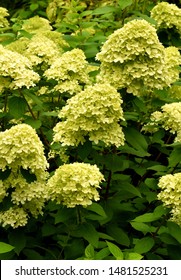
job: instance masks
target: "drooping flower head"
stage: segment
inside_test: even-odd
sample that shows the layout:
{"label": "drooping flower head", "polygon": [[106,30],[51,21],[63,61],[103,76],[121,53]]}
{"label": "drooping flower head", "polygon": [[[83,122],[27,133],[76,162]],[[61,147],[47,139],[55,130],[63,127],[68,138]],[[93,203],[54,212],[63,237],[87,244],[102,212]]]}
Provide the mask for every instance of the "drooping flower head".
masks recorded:
{"label": "drooping flower head", "polygon": [[171,209],[172,220],[180,225],[181,225],[181,173],[177,173],[173,175],[169,174],[161,177],[158,185],[161,190],[159,194],[158,195],[158,199],[162,201],[165,206]]}
{"label": "drooping flower head", "polygon": [[[19,124],[0,133],[0,169],[4,178],[0,182],[0,201],[4,206],[4,200],[7,196],[11,202],[9,209],[3,210],[0,213],[0,222],[3,226],[10,225],[13,227],[24,226],[27,222],[29,214],[35,217],[43,213],[42,210],[46,200],[46,185],[48,164],[44,155],[43,146],[35,130],[26,124]],[[13,215],[13,211],[18,214],[17,215]]]}
{"label": "drooping flower head", "polygon": [[77,94],[68,100],[67,104],[60,112],[59,117],[63,119],[62,121],[57,124],[54,128],[54,142],[60,142],[64,145],[71,146],[76,146],[80,143],[86,142],[85,137],[89,137],[90,140],[97,144],[100,141],[104,142],[106,146],[115,145],[118,147],[124,144],[124,135],[121,127],[118,122],[123,119],[123,112],[121,106],[122,101],[120,95],[116,90],[116,89],[108,84],[96,84],[93,86],[89,86],[83,91]]}
{"label": "drooping flower head", "polygon": [[[101,52],[97,54],[96,58],[101,61],[100,69],[100,73],[97,80],[103,82],[108,81],[117,88],[126,88],[128,92],[139,96],[152,91],[155,89],[161,89],[166,86],[170,86],[170,83],[175,81],[170,76],[168,66],[168,49],[167,52],[159,41],[155,28],[145,20],[137,20],[137,19],[129,22],[109,36],[107,40],[102,47]],[[173,57],[178,58],[178,53],[174,51]]]}
{"label": "drooping flower head", "polygon": [[50,199],[64,205],[68,207],[74,207],[77,205],[87,206],[91,204],[92,200],[99,201],[99,194],[96,188],[100,188],[99,184],[104,180],[103,176],[96,165],[92,165],[84,163],[76,162],[72,164],[65,164],[61,166],[56,170],[54,175],[48,180],[47,186]]}

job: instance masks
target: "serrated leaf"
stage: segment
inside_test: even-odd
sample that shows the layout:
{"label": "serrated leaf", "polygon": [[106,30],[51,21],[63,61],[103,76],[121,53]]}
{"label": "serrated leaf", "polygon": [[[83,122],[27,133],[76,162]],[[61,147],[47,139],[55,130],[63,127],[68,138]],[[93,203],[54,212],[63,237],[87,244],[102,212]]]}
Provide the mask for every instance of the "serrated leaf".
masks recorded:
{"label": "serrated leaf", "polygon": [[122,10],[125,9],[125,8],[130,6],[133,2],[133,0],[119,0],[118,2],[119,6]]}
{"label": "serrated leaf", "polygon": [[43,103],[38,96],[36,96],[28,91],[25,91],[25,95],[29,97],[30,99],[34,101],[34,103],[38,105],[40,109],[43,109]]}
{"label": "serrated leaf", "polygon": [[95,8],[97,9],[93,10],[92,15],[99,15],[103,14],[103,15],[107,13],[111,13],[116,11],[116,8],[115,7],[107,6],[102,6],[104,7]]}
{"label": "serrated leaf", "polygon": [[32,3],[30,6],[30,10],[33,12],[39,8],[39,4],[37,3]]}
{"label": "serrated leaf", "polygon": [[26,238],[24,232],[21,232],[23,231],[17,229],[10,233],[8,237],[9,237],[9,241],[14,247],[14,251],[19,255],[20,252],[25,248],[26,244]]}
{"label": "serrated leaf", "polygon": [[174,148],[172,152],[170,154],[168,159],[169,165],[169,167],[174,167],[179,163],[181,162],[181,148],[179,147],[175,148]]}
{"label": "serrated leaf", "polygon": [[142,223],[147,222],[152,222],[157,220],[160,219],[161,215],[162,217],[162,213],[158,214],[160,213],[146,213],[144,214],[139,216],[134,219],[133,222],[144,222]]}
{"label": "serrated leaf", "polygon": [[150,225],[149,227],[148,225],[141,222],[131,222],[132,227],[138,231],[140,231],[144,233],[152,232],[151,231]]}
{"label": "serrated leaf", "polygon": [[95,260],[102,260],[106,258],[106,257],[110,255],[110,251],[108,247],[101,249],[100,251],[95,254]]}
{"label": "serrated leaf", "polygon": [[86,240],[96,248],[98,245],[99,236],[98,233],[93,225],[88,223],[83,223],[85,224],[81,224],[78,228],[78,229],[73,232],[72,231],[72,235],[78,237],[82,237]]}
{"label": "serrated leaf", "polygon": [[114,244],[110,242],[106,241],[106,242],[111,253],[116,259],[117,260],[123,260],[123,253],[119,247]]}
{"label": "serrated leaf", "polygon": [[0,242],[0,254],[9,252],[13,250],[14,248],[15,247],[11,245],[3,242]]}
{"label": "serrated leaf", "polygon": [[107,227],[107,233],[114,238],[115,241],[120,244],[128,247],[130,245],[130,241],[128,235],[123,231],[124,230],[120,228],[113,224],[109,224]]}
{"label": "serrated leaf", "polygon": [[128,260],[140,260],[144,257],[142,255],[134,252],[131,252],[130,254],[129,252],[127,258],[124,259]]}
{"label": "serrated leaf", "polygon": [[41,127],[42,123],[40,120],[35,120],[32,118],[26,118],[25,121],[25,123],[31,126],[32,128],[37,129]]}
{"label": "serrated leaf", "polygon": [[23,253],[27,258],[29,260],[42,260],[43,259],[43,255],[42,257],[39,253],[32,249],[25,249],[24,248]]}
{"label": "serrated leaf", "polygon": [[150,251],[152,247],[153,247],[155,243],[153,239],[154,238],[149,237],[145,237],[137,241],[136,245],[135,245],[134,249],[137,253],[142,254]]}
{"label": "serrated leaf", "polygon": [[181,245],[181,227],[173,222],[169,222],[171,221],[167,222],[168,229],[171,236],[173,236]]}
{"label": "serrated leaf", "polygon": [[26,102],[23,98],[15,96],[14,96],[8,100],[9,113],[14,117],[17,118],[19,118],[23,116],[25,112],[27,107],[27,103]]}
{"label": "serrated leaf", "polygon": [[87,259],[94,259],[94,253],[95,255],[94,248],[92,245],[93,244],[90,244],[86,247],[85,251],[85,255]]}
{"label": "serrated leaf", "polygon": [[96,213],[101,216],[105,218],[106,218],[106,214],[102,206],[97,203],[92,203],[91,205],[86,208],[86,209]]}
{"label": "serrated leaf", "polygon": [[147,151],[148,145],[147,140],[146,142],[145,138],[139,131],[132,127],[129,127],[124,129],[125,136],[127,143],[131,146],[136,150],[142,154],[142,156],[147,156],[150,154]]}
{"label": "serrated leaf", "polygon": [[48,223],[45,223],[42,228],[42,235],[43,237],[48,236],[50,236],[56,233],[57,231],[57,230],[56,226],[52,225]]}

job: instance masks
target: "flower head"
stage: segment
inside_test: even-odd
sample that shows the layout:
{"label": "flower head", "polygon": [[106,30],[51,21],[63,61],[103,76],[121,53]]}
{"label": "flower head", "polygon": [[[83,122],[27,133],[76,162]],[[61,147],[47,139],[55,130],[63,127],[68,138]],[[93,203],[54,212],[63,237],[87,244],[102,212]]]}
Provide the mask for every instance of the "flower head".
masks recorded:
{"label": "flower head", "polygon": [[177,173],[173,175],[169,174],[161,177],[158,185],[161,190],[159,194],[158,195],[158,199],[161,200],[166,207],[171,208],[172,220],[181,225],[181,179],[181,173]]}
{"label": "flower head", "polygon": [[99,200],[99,194],[97,190],[101,181],[105,179],[96,165],[92,165],[84,163],[78,163],[76,162],[72,164],[65,164],[59,167],[55,172],[55,173],[48,181],[47,187],[48,189],[50,199],[67,206],[68,207],[75,207],[76,205],[80,205],[87,206],[91,204],[93,200]]}
{"label": "flower head", "polygon": [[32,65],[28,58],[16,52],[7,49],[0,45],[0,76],[9,78],[12,80],[9,86],[11,89],[15,89],[25,87],[30,88],[28,87],[34,86],[39,80],[39,75],[32,70]]}
{"label": "flower head", "polygon": [[159,28],[176,28],[176,29],[181,35],[181,9],[179,8],[174,4],[170,4],[166,2],[160,2],[162,3],[158,3],[151,11],[151,17],[157,21],[158,27]]}
{"label": "flower head", "polygon": [[8,15],[9,17],[9,14],[6,8],[0,7],[0,28],[8,27],[9,25],[9,23],[7,19],[6,18]]}
{"label": "flower head", "polygon": [[[161,89],[166,86],[171,86],[169,85],[178,79],[178,70],[173,69],[175,65],[179,65],[179,61],[176,61],[179,55],[177,48],[169,48],[165,50],[163,46],[159,41],[155,28],[145,20],[137,20],[137,19],[129,22],[109,36],[107,40],[102,47],[101,51],[97,54],[96,58],[101,61],[100,69],[100,73],[98,76],[98,81],[103,82],[107,81],[116,88],[127,88],[127,92],[132,93],[139,96],[153,91],[153,89]],[[174,63],[171,67],[171,59],[170,54],[172,50]],[[173,71],[170,72],[170,67]]]}
{"label": "flower head", "polygon": [[57,124],[54,128],[54,142],[60,142],[64,145],[71,146],[76,146],[80,143],[85,142],[85,137],[88,136],[90,140],[95,142],[96,144],[100,141],[102,141],[108,146],[113,145],[120,146],[124,144],[124,135],[122,129],[118,123],[123,117],[123,112],[121,106],[122,101],[120,95],[116,90],[116,89],[108,84],[96,84],[93,86],[89,86],[83,91],[77,94],[68,100],[67,104],[60,112],[59,117],[63,119],[62,121]]}

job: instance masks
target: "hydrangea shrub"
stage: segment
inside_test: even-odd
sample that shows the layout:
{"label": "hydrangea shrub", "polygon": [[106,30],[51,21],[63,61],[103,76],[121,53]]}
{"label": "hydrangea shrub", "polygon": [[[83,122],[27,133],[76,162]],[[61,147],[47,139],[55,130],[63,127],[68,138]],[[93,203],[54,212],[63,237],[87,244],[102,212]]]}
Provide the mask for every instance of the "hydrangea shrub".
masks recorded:
{"label": "hydrangea shrub", "polygon": [[[10,244],[16,248],[6,255],[0,254],[0,258],[21,259],[126,259],[181,259],[181,243],[178,237],[181,233],[180,175],[181,133],[180,120],[181,114],[180,65],[181,60],[178,35],[180,37],[180,8],[175,5],[157,1],[119,1],[49,1],[47,9],[39,0],[38,7],[30,5],[23,18],[10,17],[6,8],[0,8],[0,172],[0,232],[2,241]],[[120,252],[119,256],[113,251],[111,245]],[[163,34],[169,34],[167,43]],[[170,30],[176,30],[172,35]]]}

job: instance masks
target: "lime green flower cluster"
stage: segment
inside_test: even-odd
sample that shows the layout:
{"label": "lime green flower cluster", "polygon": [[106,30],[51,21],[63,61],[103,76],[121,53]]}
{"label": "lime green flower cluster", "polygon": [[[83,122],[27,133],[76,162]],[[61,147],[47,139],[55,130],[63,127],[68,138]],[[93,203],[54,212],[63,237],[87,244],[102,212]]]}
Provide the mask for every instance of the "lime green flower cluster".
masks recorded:
{"label": "lime green flower cluster", "polygon": [[172,220],[178,224],[181,225],[181,179],[181,173],[177,173],[173,175],[169,174],[161,177],[158,185],[161,190],[161,191],[158,195],[158,199],[161,200],[166,207],[171,208]]}
{"label": "lime green flower cluster", "polygon": [[160,2],[162,3],[158,3],[151,11],[151,17],[157,22],[158,28],[164,28],[162,29],[172,28],[176,28],[177,32],[181,34],[181,9],[179,8],[174,4],[170,4],[166,2]]}
{"label": "lime green flower cluster", "polygon": [[[100,69],[100,73],[98,76],[98,81],[102,82],[109,81],[111,85],[117,88],[126,88],[128,93],[132,93],[138,96],[151,92],[155,89],[160,89],[173,83],[178,76],[179,70],[175,70],[177,74],[170,73],[170,69],[179,64],[177,60],[178,56],[178,50],[171,48],[165,49],[160,42],[156,33],[156,29],[145,20],[132,20],[109,36],[107,40],[102,47],[101,52],[97,54],[96,58],[101,61]],[[172,50],[174,51],[173,54],[174,65],[173,66],[170,56]]]}
{"label": "lime green flower cluster", "polygon": [[8,27],[9,25],[9,23],[7,19],[6,18],[8,15],[9,17],[9,14],[6,8],[0,7],[0,28]]}
{"label": "lime green flower cluster", "polygon": [[83,91],[77,94],[68,100],[67,105],[63,107],[58,116],[64,120],[58,123],[54,128],[54,142],[61,142],[65,146],[76,146],[80,143],[84,143],[87,136],[88,136],[90,140],[97,144],[100,141],[104,142],[106,146],[114,145],[118,147],[124,144],[124,135],[120,126],[118,122],[123,119],[123,112],[121,106],[122,101],[120,95],[115,88],[106,83],[104,84],[96,84],[93,86],[89,86]]}
{"label": "lime green flower cluster", "polygon": [[[30,213],[35,217],[42,213],[42,209],[46,199],[46,194],[45,189],[46,185],[48,164],[44,154],[43,145],[38,136],[33,128],[26,124],[18,124],[7,130],[0,132],[0,171],[6,173],[8,169],[10,173],[8,177],[3,180],[0,180],[0,203],[9,195],[11,199],[12,207],[8,210],[0,212],[0,222],[3,226],[10,225],[13,227],[17,227],[23,225],[27,222],[28,214]],[[13,208],[17,214],[17,216],[13,214]],[[9,223],[10,219],[14,222]],[[22,219],[20,217],[23,212]]]}
{"label": "lime green flower cluster", "polygon": [[179,67],[181,63],[181,56],[179,51],[176,47],[173,46],[165,48],[165,73],[163,72],[164,77],[166,77],[167,81],[167,83],[169,86],[176,81],[179,80],[179,76],[180,72]]}
{"label": "lime green flower cluster", "polygon": [[29,33],[35,33],[33,34],[40,33],[41,33],[45,31],[50,31],[52,30],[52,26],[50,24],[49,20],[46,19],[38,16],[38,15],[35,16],[25,20],[23,26],[22,24],[22,29]]}
{"label": "lime green flower cluster", "polygon": [[83,84],[88,84],[90,83],[89,72],[93,71],[98,68],[93,67],[95,66],[90,66],[86,60],[84,53],[81,49],[73,49],[73,50],[65,52],[62,56],[57,59],[56,60],[47,71],[45,71],[44,75],[49,79],[53,79],[57,81],[57,85],[55,86],[53,90],[56,91],[63,93],[66,92],[73,94],[81,91],[82,87],[80,86]]}
{"label": "lime green flower cluster", "polygon": [[57,44],[50,39],[45,36],[41,34],[35,34],[30,41],[24,54],[26,56],[29,58],[33,65],[37,65],[42,63],[44,62],[49,65],[51,65],[56,58],[58,58],[61,53],[59,48],[58,48]]}
{"label": "lime green flower cluster", "polygon": [[180,121],[181,117],[181,102],[173,102],[175,103],[166,104],[161,107],[162,112],[157,111],[151,114],[150,120],[152,121],[145,126],[145,130],[149,131],[151,131],[149,132],[158,130],[159,125],[160,126],[174,134],[177,133],[177,137],[175,138],[175,142],[181,142],[181,125]]}
{"label": "lime green flower cluster", "polygon": [[91,204],[92,200],[99,201],[99,194],[96,188],[100,188],[99,184],[104,180],[103,176],[96,165],[92,165],[84,163],[76,162],[72,164],[65,164],[61,166],[56,170],[54,174],[48,181],[47,186],[49,197],[52,200],[71,208],[77,205],[87,206]]}
{"label": "lime green flower cluster", "polygon": [[33,86],[35,86],[36,82],[38,82],[40,78],[38,74],[32,70],[32,65],[28,58],[16,52],[7,49],[1,45],[0,46],[0,79],[2,76],[2,78],[7,80],[6,83],[9,83],[9,88],[12,89],[16,89],[24,87],[29,88]]}

